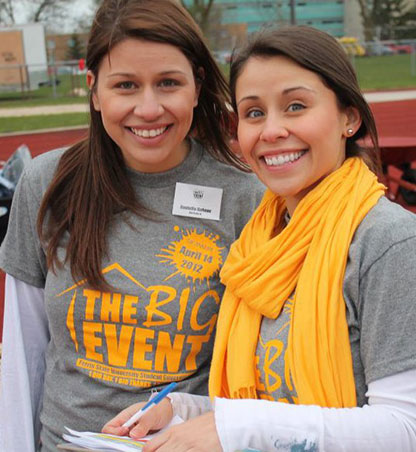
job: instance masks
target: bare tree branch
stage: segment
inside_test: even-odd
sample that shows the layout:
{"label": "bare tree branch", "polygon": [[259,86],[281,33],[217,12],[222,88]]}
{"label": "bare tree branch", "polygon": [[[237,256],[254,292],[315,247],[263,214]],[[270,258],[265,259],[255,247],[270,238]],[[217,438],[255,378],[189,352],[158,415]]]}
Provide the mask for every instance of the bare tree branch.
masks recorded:
{"label": "bare tree branch", "polygon": [[394,37],[394,28],[398,26],[405,27],[407,23],[411,20],[409,4],[406,0],[357,0],[359,5],[363,22],[365,41],[372,41],[376,36],[376,34],[380,34],[383,39],[390,39]]}
{"label": "bare tree branch", "polygon": [[14,24],[15,22],[14,10],[13,7],[12,0],[0,0],[0,23],[9,24]]}
{"label": "bare tree branch", "polygon": [[205,33],[208,27],[209,21],[209,17],[215,0],[194,0],[191,2],[185,2],[184,0],[180,0],[181,4],[188,10],[198,24]]}
{"label": "bare tree branch", "polygon": [[29,20],[35,22],[47,22],[51,20],[65,16],[66,11],[66,7],[72,3],[68,0],[32,0],[30,3],[33,9]]}

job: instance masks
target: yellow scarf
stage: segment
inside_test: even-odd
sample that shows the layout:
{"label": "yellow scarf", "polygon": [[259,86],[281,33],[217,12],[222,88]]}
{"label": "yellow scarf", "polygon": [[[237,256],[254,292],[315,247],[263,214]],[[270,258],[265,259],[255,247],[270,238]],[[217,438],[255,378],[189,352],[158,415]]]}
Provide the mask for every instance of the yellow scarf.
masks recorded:
{"label": "yellow scarf", "polygon": [[348,158],[340,168],[326,178],[303,198],[296,208],[289,225],[273,238],[274,227],[280,222],[285,211],[283,199],[267,190],[261,203],[231,249],[221,273],[221,280],[227,286],[220,309],[209,384],[210,395],[234,398],[256,398],[255,367],[255,355],[262,316],[274,319],[278,317],[285,302],[295,289],[293,313],[289,332],[286,356],[288,370],[295,387],[299,404],[314,404],[327,407],[356,407],[355,385],[343,294],[343,282],[349,247],[355,231],[365,216],[384,193],[384,188],[360,158]]}

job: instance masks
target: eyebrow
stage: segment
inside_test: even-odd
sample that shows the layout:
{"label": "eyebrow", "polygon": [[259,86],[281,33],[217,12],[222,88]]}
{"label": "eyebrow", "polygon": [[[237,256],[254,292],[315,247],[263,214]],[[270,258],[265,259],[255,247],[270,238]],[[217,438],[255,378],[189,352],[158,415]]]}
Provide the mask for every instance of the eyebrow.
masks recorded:
{"label": "eyebrow", "polygon": [[[110,78],[113,77],[135,77],[136,75],[135,73],[121,72],[117,72],[115,73],[110,74],[106,77]],[[173,75],[184,75],[186,74],[182,71],[178,70],[169,70],[156,74],[160,76]]]}
{"label": "eyebrow", "polygon": [[[291,92],[298,90],[305,90],[314,93],[316,93],[316,91],[311,88],[304,86],[295,86],[283,90],[281,94],[286,95],[290,93]],[[241,102],[245,101],[250,100],[256,100],[260,97],[259,96],[253,95],[251,96],[247,96],[242,98],[237,104],[238,106]]]}
{"label": "eyebrow", "polygon": [[284,90],[283,89],[283,94],[287,94],[293,91],[300,90],[306,90],[315,93],[317,92],[313,89],[306,86],[294,86],[296,87],[291,87]]}

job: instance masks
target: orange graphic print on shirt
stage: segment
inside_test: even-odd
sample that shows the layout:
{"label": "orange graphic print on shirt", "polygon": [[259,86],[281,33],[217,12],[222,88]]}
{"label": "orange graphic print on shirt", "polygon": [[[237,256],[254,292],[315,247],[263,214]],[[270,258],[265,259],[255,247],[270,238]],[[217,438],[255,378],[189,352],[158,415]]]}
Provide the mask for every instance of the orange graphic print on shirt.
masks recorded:
{"label": "orange graphic print on shirt", "polygon": [[256,384],[258,397],[262,399],[290,403],[295,403],[297,396],[293,386],[286,361],[287,342],[291,319],[293,312],[293,296],[291,296],[285,304],[280,315],[276,320],[263,318],[256,355]]}
{"label": "orange graphic print on shirt", "polygon": [[163,266],[165,275],[160,283],[146,286],[118,263],[113,263],[102,270],[112,287],[124,287],[120,292],[104,292],[86,287],[84,280],[61,292],[58,296],[67,298],[69,303],[66,318],[66,327],[77,355],[76,366],[90,377],[118,385],[133,386],[145,388],[166,382],[185,379],[198,370],[198,359],[211,338],[216,322],[221,293],[210,282],[217,276],[223,262],[222,249],[217,243],[219,236],[195,230],[181,230],[176,225],[173,231],[179,235],[178,241],[173,241],[156,255],[154,263],[158,276],[163,274]]}
{"label": "orange graphic print on shirt", "polygon": [[[179,273],[192,281],[206,281],[208,285],[211,277],[218,273],[222,265],[222,259],[221,250],[224,248],[219,248],[216,243],[220,236],[200,234],[194,229],[182,232],[182,238],[178,241],[174,241],[169,245],[167,249],[163,249],[164,254],[157,255],[164,259],[160,262],[168,263],[175,267],[176,271],[165,280],[167,280]],[[175,226],[175,231],[180,231],[179,227]]]}

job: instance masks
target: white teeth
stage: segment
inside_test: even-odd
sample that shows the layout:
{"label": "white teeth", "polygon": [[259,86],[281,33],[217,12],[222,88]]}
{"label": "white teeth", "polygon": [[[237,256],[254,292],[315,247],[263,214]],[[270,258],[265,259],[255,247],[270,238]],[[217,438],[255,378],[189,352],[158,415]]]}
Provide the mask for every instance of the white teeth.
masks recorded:
{"label": "white teeth", "polygon": [[155,129],[140,129],[130,128],[131,131],[136,135],[145,138],[152,138],[160,135],[166,131],[168,127],[166,125],[166,127]]}
{"label": "white teeth", "polygon": [[303,155],[304,155],[306,151],[301,151],[299,152],[289,153],[278,155],[279,156],[267,157],[265,155],[264,159],[267,165],[270,166],[280,166],[286,163],[293,162],[297,160]]}

